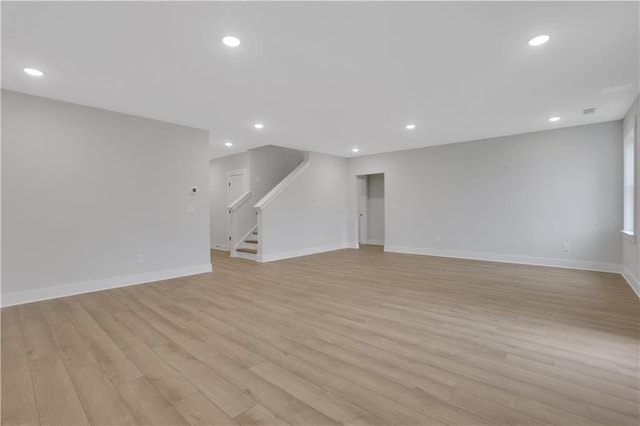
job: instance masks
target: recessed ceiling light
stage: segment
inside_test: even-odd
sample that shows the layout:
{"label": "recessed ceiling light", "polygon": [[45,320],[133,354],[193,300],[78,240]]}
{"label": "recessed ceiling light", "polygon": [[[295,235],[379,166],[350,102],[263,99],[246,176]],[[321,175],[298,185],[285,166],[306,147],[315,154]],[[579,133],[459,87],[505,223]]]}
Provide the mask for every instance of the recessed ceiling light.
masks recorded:
{"label": "recessed ceiling light", "polygon": [[549,41],[550,37],[547,35],[542,35],[534,37],[530,40],[529,40],[528,44],[531,46],[539,46],[544,44]]}
{"label": "recessed ceiling light", "polygon": [[352,152],[356,153],[360,151],[359,150],[358,148],[354,148],[353,147]]}
{"label": "recessed ceiling light", "polygon": [[24,72],[29,75],[32,76],[37,77],[41,77],[45,74],[41,71],[36,69],[30,68],[24,68]]}
{"label": "recessed ceiling light", "polygon": [[261,129],[265,126],[261,123],[257,123],[252,126],[256,129]]}
{"label": "recessed ceiling light", "polygon": [[229,47],[236,47],[240,45],[240,39],[234,36],[225,36],[222,40],[225,45]]}
{"label": "recessed ceiling light", "polygon": [[408,130],[412,130],[416,128],[416,125],[414,124],[408,124],[404,127]]}
{"label": "recessed ceiling light", "polygon": [[226,143],[225,141],[225,146],[230,147],[233,145],[232,142],[227,141]]}
{"label": "recessed ceiling light", "polygon": [[556,122],[560,120],[560,117],[556,116],[554,117],[549,118],[549,121],[552,122]]}

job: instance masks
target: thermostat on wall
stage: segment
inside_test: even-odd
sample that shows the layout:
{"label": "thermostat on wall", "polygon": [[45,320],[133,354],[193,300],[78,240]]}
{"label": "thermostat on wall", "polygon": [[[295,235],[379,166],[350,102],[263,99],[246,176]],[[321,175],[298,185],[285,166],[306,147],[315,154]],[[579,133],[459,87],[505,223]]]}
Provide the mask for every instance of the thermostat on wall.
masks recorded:
{"label": "thermostat on wall", "polygon": [[198,191],[198,188],[194,186],[190,187],[189,193],[192,195],[196,195]]}

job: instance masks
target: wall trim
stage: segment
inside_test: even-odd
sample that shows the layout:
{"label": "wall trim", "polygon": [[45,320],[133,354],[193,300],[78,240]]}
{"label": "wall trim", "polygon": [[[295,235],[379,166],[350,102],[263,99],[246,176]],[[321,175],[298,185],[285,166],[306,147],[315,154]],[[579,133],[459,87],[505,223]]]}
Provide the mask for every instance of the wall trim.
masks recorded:
{"label": "wall trim", "polygon": [[366,243],[366,244],[371,245],[385,246],[383,239],[368,239]]}
{"label": "wall trim", "polygon": [[347,242],[343,243],[332,245],[317,247],[302,249],[271,254],[266,256],[262,255],[258,255],[256,260],[263,263],[280,260],[304,256],[338,250],[352,248]]}
{"label": "wall trim", "polygon": [[213,250],[226,251],[228,252],[229,251],[228,244],[222,243],[219,244],[213,243],[210,248]]}
{"label": "wall trim", "polygon": [[424,255],[442,257],[466,259],[531,265],[585,270],[616,273],[621,273],[621,265],[608,263],[566,259],[549,258],[526,256],[513,255],[485,252],[477,252],[410,247],[397,246],[393,245],[385,245],[384,251],[387,252]]}
{"label": "wall trim", "polygon": [[640,298],[640,282],[634,277],[633,276],[629,270],[623,265],[621,268],[621,274],[623,277],[627,282],[638,297]]}
{"label": "wall trim", "polygon": [[51,287],[18,292],[7,293],[0,296],[0,306],[4,307],[75,295],[141,284],[198,274],[212,272],[212,263],[187,266],[170,269],[140,273],[131,275],[114,277]]}

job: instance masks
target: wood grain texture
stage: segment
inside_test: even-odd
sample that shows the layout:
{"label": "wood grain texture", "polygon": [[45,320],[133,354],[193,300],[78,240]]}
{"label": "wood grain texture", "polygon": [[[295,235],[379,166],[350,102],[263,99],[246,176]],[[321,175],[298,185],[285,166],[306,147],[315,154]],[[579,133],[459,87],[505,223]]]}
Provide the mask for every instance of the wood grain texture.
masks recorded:
{"label": "wood grain texture", "polygon": [[494,424],[637,425],[640,419],[639,346],[640,301],[618,274],[385,253],[379,247],[365,246],[358,250],[344,250],[265,264],[230,257],[212,250],[213,273],[29,304],[2,309],[2,424],[333,425],[489,425]]}

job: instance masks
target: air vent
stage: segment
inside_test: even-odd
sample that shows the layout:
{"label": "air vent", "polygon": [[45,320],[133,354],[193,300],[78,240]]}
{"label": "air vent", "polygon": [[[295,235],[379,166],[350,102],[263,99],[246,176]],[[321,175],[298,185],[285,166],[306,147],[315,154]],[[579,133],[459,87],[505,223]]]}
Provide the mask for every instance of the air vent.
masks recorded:
{"label": "air vent", "polygon": [[585,108],[587,109],[583,109],[583,114],[591,114],[595,113],[595,108]]}

